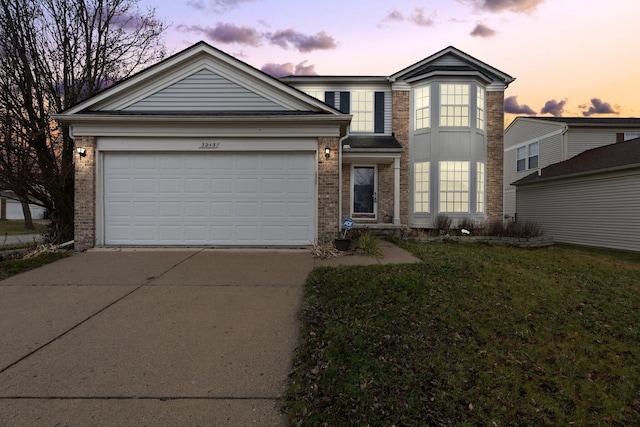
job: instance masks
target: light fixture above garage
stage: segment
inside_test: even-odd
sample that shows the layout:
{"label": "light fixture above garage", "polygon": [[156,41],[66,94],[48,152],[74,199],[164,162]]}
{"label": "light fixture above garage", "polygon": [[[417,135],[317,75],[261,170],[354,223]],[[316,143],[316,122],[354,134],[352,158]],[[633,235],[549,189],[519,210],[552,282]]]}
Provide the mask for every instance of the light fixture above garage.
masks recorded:
{"label": "light fixture above garage", "polygon": [[325,157],[327,160],[330,156],[330,149],[329,147],[325,147],[324,151],[325,153]]}
{"label": "light fixture above garage", "polygon": [[80,157],[86,157],[86,148],[82,147],[78,147],[80,148],[77,148],[77,153],[78,153]]}

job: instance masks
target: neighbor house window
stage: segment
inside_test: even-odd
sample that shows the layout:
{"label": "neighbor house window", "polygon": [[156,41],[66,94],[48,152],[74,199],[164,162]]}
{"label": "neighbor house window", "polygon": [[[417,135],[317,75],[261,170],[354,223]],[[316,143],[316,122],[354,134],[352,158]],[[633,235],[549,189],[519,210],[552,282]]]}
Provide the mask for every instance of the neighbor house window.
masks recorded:
{"label": "neighbor house window", "polygon": [[324,101],[325,99],[325,91],[323,90],[306,90],[305,93],[319,100]]}
{"label": "neighbor house window", "polygon": [[351,123],[351,131],[356,132],[374,132],[374,95],[373,91],[353,91],[351,94],[351,113],[353,116]]}
{"label": "neighbor house window", "polygon": [[469,162],[465,161],[440,161],[440,212],[454,213],[469,212]]}
{"label": "neighbor house window", "polygon": [[414,177],[414,212],[419,213],[428,213],[430,210],[429,202],[430,170],[430,166],[429,162],[415,162]]}
{"label": "neighbor house window", "polygon": [[430,127],[430,89],[429,85],[424,87],[416,88],[414,92],[415,116],[415,129],[421,129]]}
{"label": "neighbor house window", "polygon": [[484,163],[477,162],[477,167],[476,190],[476,213],[484,213],[485,205],[485,167]]}
{"label": "neighbor house window", "polygon": [[476,113],[477,117],[476,118],[476,125],[477,129],[484,130],[485,128],[485,90],[478,86],[477,89]]}
{"label": "neighbor house window", "polygon": [[539,142],[535,142],[530,144],[523,146],[517,148],[516,156],[517,166],[517,171],[522,171],[530,169],[534,169],[538,168],[539,164]]}
{"label": "neighbor house window", "polygon": [[469,126],[469,84],[440,84],[440,126],[457,127],[462,127]]}

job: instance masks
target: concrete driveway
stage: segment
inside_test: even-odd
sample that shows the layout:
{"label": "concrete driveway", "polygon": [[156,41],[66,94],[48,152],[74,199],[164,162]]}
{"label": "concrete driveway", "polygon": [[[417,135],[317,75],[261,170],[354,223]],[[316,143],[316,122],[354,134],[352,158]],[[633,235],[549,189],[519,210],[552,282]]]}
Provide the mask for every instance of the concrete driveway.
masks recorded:
{"label": "concrete driveway", "polygon": [[285,424],[277,401],[284,391],[292,354],[297,344],[299,329],[297,314],[303,294],[303,284],[314,263],[307,250],[270,250],[157,249],[153,250],[95,250],[77,255],[0,282],[0,426],[62,425],[167,426],[185,425],[218,426],[275,426]]}

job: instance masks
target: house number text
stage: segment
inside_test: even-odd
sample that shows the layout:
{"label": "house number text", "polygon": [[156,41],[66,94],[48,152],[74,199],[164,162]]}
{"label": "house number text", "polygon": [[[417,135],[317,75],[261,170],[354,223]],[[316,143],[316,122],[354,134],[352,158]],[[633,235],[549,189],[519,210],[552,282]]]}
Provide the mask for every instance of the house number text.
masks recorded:
{"label": "house number text", "polygon": [[218,142],[202,142],[200,146],[197,148],[202,149],[216,149],[219,147],[220,143]]}

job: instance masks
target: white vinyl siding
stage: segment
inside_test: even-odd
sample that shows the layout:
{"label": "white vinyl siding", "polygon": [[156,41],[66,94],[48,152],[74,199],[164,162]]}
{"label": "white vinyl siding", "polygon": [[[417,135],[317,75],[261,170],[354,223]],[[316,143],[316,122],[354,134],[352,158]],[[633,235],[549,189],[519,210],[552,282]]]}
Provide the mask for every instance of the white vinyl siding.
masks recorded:
{"label": "white vinyl siding", "polygon": [[104,153],[104,243],[108,245],[269,245],[298,246],[311,244],[315,238],[315,155],[311,153],[266,153],[199,152],[143,153]]}
{"label": "white vinyl siding", "polygon": [[601,130],[597,129],[587,130],[581,130],[570,129],[568,133],[568,155],[567,159],[575,156],[587,150],[600,147],[606,145],[614,144],[616,141],[616,130]]}
{"label": "white vinyl siding", "polygon": [[640,247],[640,202],[640,169],[634,169],[615,173],[595,174],[582,177],[555,180],[545,183],[517,186],[517,205],[518,221],[536,221],[558,242],[639,251]]}
{"label": "white vinyl siding", "polygon": [[201,70],[127,107],[124,111],[252,111],[285,111],[286,108],[266,98],[261,96],[238,84],[207,70]]}

